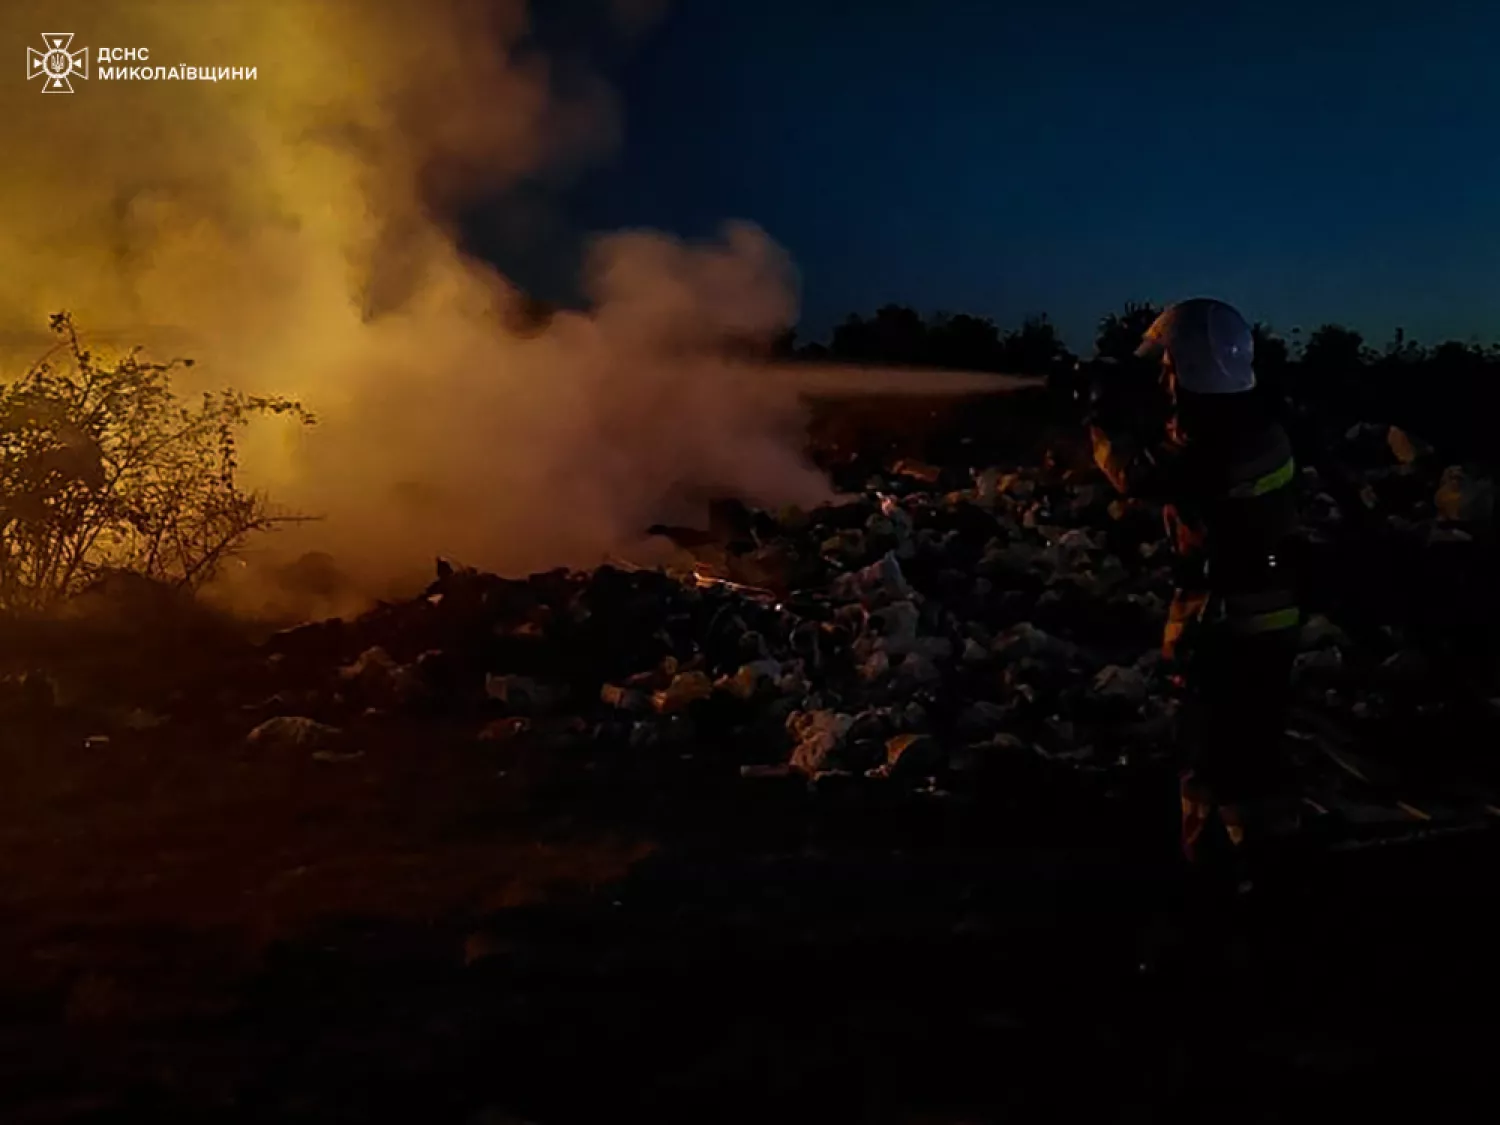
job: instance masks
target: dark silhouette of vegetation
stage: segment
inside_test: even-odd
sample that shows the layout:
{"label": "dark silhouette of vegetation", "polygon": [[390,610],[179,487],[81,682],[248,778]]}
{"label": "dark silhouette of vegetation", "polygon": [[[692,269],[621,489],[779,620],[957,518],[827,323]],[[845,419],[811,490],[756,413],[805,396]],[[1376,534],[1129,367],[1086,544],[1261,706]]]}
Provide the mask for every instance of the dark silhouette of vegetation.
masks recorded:
{"label": "dark silhouette of vegetation", "polygon": [[1141,343],[1143,335],[1160,314],[1162,307],[1151,303],[1140,303],[1132,301],[1127,303],[1120,312],[1108,314],[1101,319],[1095,339],[1095,348],[1098,359],[1128,364],[1135,359],[1134,353]]}
{"label": "dark silhouette of vegetation", "polygon": [[167,586],[192,590],[202,585],[255,534],[291,517],[276,513],[265,496],[243,489],[237,481],[239,431],[257,416],[289,415],[309,424],[313,419],[298,403],[278,397],[250,396],[231,390],[205,392],[195,400],[184,399],[173,386],[173,375],[193,361],[151,362],[135,350],[114,357],[101,357],[86,348],[67,313],[51,318],[58,344],[20,377],[0,383],[0,611],[47,609],[114,572],[128,572]]}
{"label": "dark silhouette of vegetation", "polygon": [[971,315],[939,313],[927,318],[907,307],[887,304],[868,317],[853,314],[836,327],[829,343],[797,346],[791,332],[777,343],[777,353],[811,359],[991,372],[1025,371],[1035,373],[1050,373],[1071,368],[1075,361],[1052,322],[1044,315],[1029,316],[1019,328],[1005,332],[992,320]]}

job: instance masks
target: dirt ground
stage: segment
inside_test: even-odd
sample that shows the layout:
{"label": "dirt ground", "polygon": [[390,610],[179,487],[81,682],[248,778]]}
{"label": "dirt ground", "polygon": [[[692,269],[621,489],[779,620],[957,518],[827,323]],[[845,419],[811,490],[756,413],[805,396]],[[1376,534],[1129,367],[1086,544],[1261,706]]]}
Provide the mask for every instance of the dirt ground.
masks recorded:
{"label": "dirt ground", "polygon": [[7,728],[0,807],[0,1119],[9,1122],[353,1122],[846,1121],[1163,1120],[1213,1098],[1220,1120],[1289,1120],[1323,1099],[1343,1113],[1408,1093],[1442,1105],[1484,1073],[1495,927],[1487,891],[1493,848],[1473,843],[1303,869],[1186,953],[1167,802],[1152,778],[1130,792],[1035,807],[888,803],[853,789],[812,800],[801,785],[745,783],[709,752],[651,762],[539,746],[482,744],[436,725],[372,728],[357,740],[363,756],[336,762],[245,749],[226,727],[207,725],[167,737],[148,731],[87,747],[82,727]]}

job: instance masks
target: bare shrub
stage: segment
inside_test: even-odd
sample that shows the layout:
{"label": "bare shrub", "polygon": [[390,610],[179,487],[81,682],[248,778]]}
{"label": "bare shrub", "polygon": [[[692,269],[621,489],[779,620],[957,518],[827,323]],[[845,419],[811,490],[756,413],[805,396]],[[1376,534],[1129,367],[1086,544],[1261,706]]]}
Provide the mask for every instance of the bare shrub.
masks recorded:
{"label": "bare shrub", "polygon": [[236,481],[238,432],[256,417],[285,414],[311,425],[315,419],[295,401],[228,390],[204,392],[196,403],[174,392],[172,375],[193,360],[148,361],[138,347],[123,355],[100,357],[85,348],[68,312],[50,318],[58,343],[20,378],[0,384],[0,610],[43,610],[79,592],[108,573],[123,571],[178,589],[197,589],[256,533],[300,516],[277,512],[265,495],[241,489]]}

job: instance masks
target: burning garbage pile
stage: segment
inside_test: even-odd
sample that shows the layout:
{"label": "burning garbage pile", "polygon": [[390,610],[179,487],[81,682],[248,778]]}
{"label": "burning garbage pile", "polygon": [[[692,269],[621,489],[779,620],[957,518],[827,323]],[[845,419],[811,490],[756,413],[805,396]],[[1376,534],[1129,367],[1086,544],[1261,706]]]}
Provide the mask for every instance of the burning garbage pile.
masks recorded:
{"label": "burning garbage pile", "polygon": [[[812,511],[760,512],[732,503],[717,504],[708,531],[654,528],[679,545],[676,563],[654,571],[621,564],[510,580],[443,563],[424,596],[349,620],[308,625],[271,638],[258,681],[266,696],[250,704],[254,742],[293,741],[332,755],[342,733],[398,713],[459,716],[486,742],[531,739],[634,753],[717,755],[746,775],[857,776],[933,792],[959,792],[990,769],[1040,763],[1077,773],[1107,773],[1167,756],[1176,702],[1156,657],[1173,578],[1157,510],[1116,496],[1089,471],[1033,467],[967,472],[906,461],[869,481],[864,491]],[[1304,705],[1357,732],[1391,719],[1459,714],[1500,725],[1500,690],[1493,650],[1458,675],[1454,661],[1476,657],[1371,613],[1345,593],[1308,613],[1295,676]],[[1405,434],[1389,429],[1384,463],[1359,465],[1371,432],[1356,429],[1340,454],[1359,503],[1424,551],[1457,543],[1480,552],[1492,531],[1483,482],[1431,463]],[[1350,522],[1315,468],[1304,469],[1309,543],[1343,542]]]}
{"label": "burning garbage pile", "polygon": [[677,746],[734,755],[749,773],[793,770],[815,777],[846,772],[926,783],[977,768],[985,756],[1031,754],[1081,762],[1159,748],[1169,705],[1161,696],[1149,651],[1164,614],[1165,573],[1152,559],[1128,568],[1109,552],[1106,534],[1087,530],[1101,502],[1096,489],[1040,481],[1035,474],[986,472],[964,489],[935,492],[930,481],[901,475],[837,506],[773,517],[743,510],[748,539],[734,544],[695,542],[677,567],[653,572],[617,566],[510,581],[447,566],[422,598],[350,622],[307,626],[274,638],[270,677],[288,685],[263,706],[282,711],[260,737],[290,732],[289,716],[334,727],[377,712],[435,707],[472,714],[481,738],[560,737],[634,749]]}

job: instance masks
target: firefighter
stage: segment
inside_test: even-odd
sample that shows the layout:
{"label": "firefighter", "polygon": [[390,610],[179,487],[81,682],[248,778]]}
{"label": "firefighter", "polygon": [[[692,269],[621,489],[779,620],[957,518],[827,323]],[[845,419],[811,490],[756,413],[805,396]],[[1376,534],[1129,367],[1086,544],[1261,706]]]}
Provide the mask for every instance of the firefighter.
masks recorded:
{"label": "firefighter", "polygon": [[1295,827],[1295,803],[1282,798],[1282,741],[1300,614],[1287,545],[1296,522],[1295,467],[1289,437],[1256,392],[1252,329],[1235,308],[1214,299],[1196,298],[1168,307],[1145,333],[1137,357],[1160,356],[1161,386],[1171,410],[1159,441],[1136,448],[1129,434],[1110,434],[1097,424],[1089,426],[1095,464],[1122,494],[1161,502],[1177,569],[1176,588],[1162,642],[1162,657],[1174,681],[1184,690],[1184,754],[1180,774],[1183,853],[1190,863],[1203,864],[1214,855],[1241,858],[1255,845]]}

